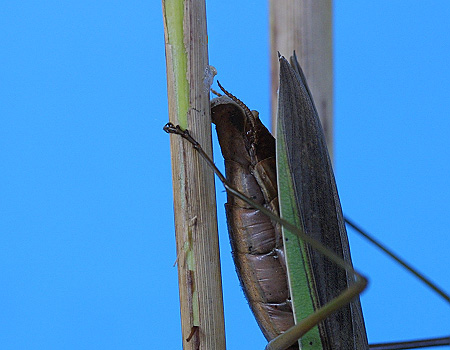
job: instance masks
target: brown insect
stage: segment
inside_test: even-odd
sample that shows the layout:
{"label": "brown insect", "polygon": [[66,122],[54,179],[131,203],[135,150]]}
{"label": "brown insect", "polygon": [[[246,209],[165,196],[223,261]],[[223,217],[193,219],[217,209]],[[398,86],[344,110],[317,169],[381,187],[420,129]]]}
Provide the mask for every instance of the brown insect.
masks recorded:
{"label": "brown insect", "polygon": [[[237,273],[246,297],[258,323],[266,339],[271,340],[294,325],[294,318],[290,298],[284,253],[283,241],[280,226],[259,211],[233,195],[228,194],[225,206],[232,251]],[[258,203],[268,208],[277,215],[279,215],[275,151],[275,139],[260,121],[257,112],[251,112],[245,104],[222,88],[226,96],[216,98],[211,101],[211,110],[212,120],[215,125],[225,164],[226,177],[230,185]],[[302,159],[304,168],[325,171],[326,180],[322,183],[310,178],[310,184],[303,184],[305,192],[311,189],[307,186],[319,186],[325,187],[311,192],[311,199],[303,205],[308,205],[319,200],[324,203],[322,208],[305,208],[311,216],[319,213],[323,218],[306,218],[305,223],[312,229],[328,229],[327,234],[315,235],[319,240],[347,261],[351,261],[340,205],[337,214],[335,206],[337,194],[334,183],[334,177],[330,178],[330,166],[325,143],[320,143],[311,150],[319,159]],[[342,308],[319,325],[323,349],[361,349],[368,348],[359,300]],[[309,257],[312,261],[314,282],[317,287],[317,309],[332,300],[348,287],[349,279],[345,271],[317,253],[309,250]],[[303,85],[301,102],[309,108],[305,113],[310,120],[306,121],[305,134],[299,137],[317,138],[307,126],[320,123],[307,86]],[[306,80],[300,80],[300,75],[294,78],[306,84]],[[299,348],[296,344],[289,349]],[[331,209],[331,214],[323,212]],[[288,74],[282,68],[281,73]],[[352,320],[358,323],[355,327]]]}
{"label": "brown insect", "polygon": [[[295,324],[289,300],[289,294],[281,231],[279,225],[274,225],[268,217],[233,195],[228,195],[225,206],[233,256],[237,272],[246,297],[261,329],[267,339],[272,339]],[[231,185],[256,202],[266,206],[278,215],[278,202],[275,161],[275,140],[259,119],[256,113],[254,114],[243,104],[239,105],[226,96],[222,96],[211,101],[211,115],[216,128],[224,159],[227,179]]]}
{"label": "brown insect", "polygon": [[[317,324],[320,335],[315,343],[302,341],[302,349],[368,349],[367,338],[358,296],[368,282],[352,268],[349,248],[341,208],[320,122],[305,78],[294,55],[291,67],[284,58],[280,58],[279,127],[279,135],[287,157],[294,187],[295,203],[299,208],[302,231],[278,216],[279,212],[275,152],[275,140],[258,118],[257,112],[251,112],[243,103],[220,86],[226,95],[211,101],[211,112],[225,161],[226,179],[194,139],[190,135],[188,131],[169,123],[163,128],[167,132],[178,134],[190,142],[214,170],[228,191],[228,201],[225,205],[234,261],[243,290],[258,323],[266,338],[271,340],[266,349],[286,349],[291,343],[290,350],[299,349],[296,340]],[[309,244],[301,248],[303,259],[307,259],[308,280],[307,287],[311,292],[315,313],[307,318],[315,321],[307,326],[302,317],[300,324],[295,326],[286,270],[284,245],[279,222]],[[449,337],[428,340],[376,345],[370,347],[376,349],[400,349],[450,344]],[[448,301],[450,297],[419,273],[353,224],[348,223]],[[280,177],[286,176],[281,166]],[[283,134],[291,134],[286,139]]]}

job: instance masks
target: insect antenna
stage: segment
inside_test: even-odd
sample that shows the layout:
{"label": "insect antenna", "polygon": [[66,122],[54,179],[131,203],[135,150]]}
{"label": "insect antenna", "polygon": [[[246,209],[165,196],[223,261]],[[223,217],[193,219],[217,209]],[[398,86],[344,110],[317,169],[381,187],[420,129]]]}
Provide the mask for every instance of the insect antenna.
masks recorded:
{"label": "insect antenna", "polygon": [[210,90],[212,94],[217,95],[215,96],[220,97],[223,95],[212,88]]}
{"label": "insect antenna", "polygon": [[431,347],[442,346],[446,346],[450,345],[450,337],[442,337],[440,338],[434,338],[422,340],[408,341],[402,342],[388,343],[384,343],[370,344],[370,350],[390,350],[409,349],[413,349]]}
{"label": "insect antenna", "polygon": [[229,92],[221,85],[219,81],[217,81],[217,83],[219,87],[224,93],[224,94],[230,98],[240,106],[244,111],[246,116],[252,125],[252,128],[255,128],[256,123],[255,122],[255,116],[250,110],[245,103]]}
{"label": "insect antenna", "polygon": [[347,224],[361,235],[394,260],[417,278],[420,280],[436,293],[449,303],[450,303],[450,296],[446,293],[430,280],[425,276],[409,264],[402,259],[392,251],[378,241],[371,235],[370,235],[352,221],[346,217],[344,219]]}

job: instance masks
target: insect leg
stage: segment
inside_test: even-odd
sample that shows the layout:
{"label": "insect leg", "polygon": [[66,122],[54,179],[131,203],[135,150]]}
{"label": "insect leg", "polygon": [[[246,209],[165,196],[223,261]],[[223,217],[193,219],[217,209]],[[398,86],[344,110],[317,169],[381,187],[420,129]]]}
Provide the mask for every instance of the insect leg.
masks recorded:
{"label": "insect leg", "polygon": [[319,322],[325,319],[332,313],[348,303],[365,289],[367,285],[367,279],[359,273],[349,264],[319,242],[306,235],[296,227],[287,221],[279,217],[266,208],[256,203],[237,190],[230,186],[227,180],[214,163],[204,151],[201,146],[190,134],[188,130],[183,130],[178,126],[176,126],[171,123],[167,123],[163,128],[167,133],[171,133],[179,135],[191,143],[216,174],[223,184],[227,191],[231,193],[277,222],[284,226],[289,230],[298,234],[298,236],[312,247],[329,258],[333,262],[350,273],[354,276],[354,284],[344,291],[338,297],[321,308],[281,335],[271,341],[266,348],[268,350],[282,350],[287,348],[298,340],[298,339]]}

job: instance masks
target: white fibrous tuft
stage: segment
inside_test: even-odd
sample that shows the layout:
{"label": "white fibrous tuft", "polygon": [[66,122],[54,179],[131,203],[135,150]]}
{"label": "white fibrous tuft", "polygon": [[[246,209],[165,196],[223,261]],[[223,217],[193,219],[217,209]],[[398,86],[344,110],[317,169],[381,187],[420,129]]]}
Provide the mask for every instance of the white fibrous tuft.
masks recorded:
{"label": "white fibrous tuft", "polygon": [[205,68],[204,79],[204,86],[205,92],[209,92],[214,80],[214,76],[217,75],[217,71],[215,67],[209,65]]}

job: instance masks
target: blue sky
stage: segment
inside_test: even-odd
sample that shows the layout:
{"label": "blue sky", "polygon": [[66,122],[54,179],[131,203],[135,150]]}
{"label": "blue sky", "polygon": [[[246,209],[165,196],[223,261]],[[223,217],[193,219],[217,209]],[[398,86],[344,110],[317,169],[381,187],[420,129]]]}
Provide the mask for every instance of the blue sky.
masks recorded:
{"label": "blue sky", "polygon": [[[161,5],[159,1],[80,1],[72,2],[48,1],[3,1],[0,23],[0,113],[2,120],[0,131],[0,246],[0,348],[9,349],[181,349],[181,342],[173,220],[169,137],[161,130],[167,119],[164,43]],[[450,8],[449,1],[410,1],[336,1],[334,8],[335,137],[335,171],[344,212],[450,292],[449,253],[450,164],[449,160]],[[371,279],[362,301],[370,342],[448,335],[449,306],[376,250],[349,231],[354,265]],[[268,35],[267,3],[258,1],[209,2],[207,6],[210,61],[218,70],[221,82],[266,120],[269,110]],[[220,184],[217,188],[227,341],[228,349],[262,349],[266,343],[249,311],[234,272],[223,211],[225,196]],[[221,165],[220,152],[215,151],[216,162]]]}

